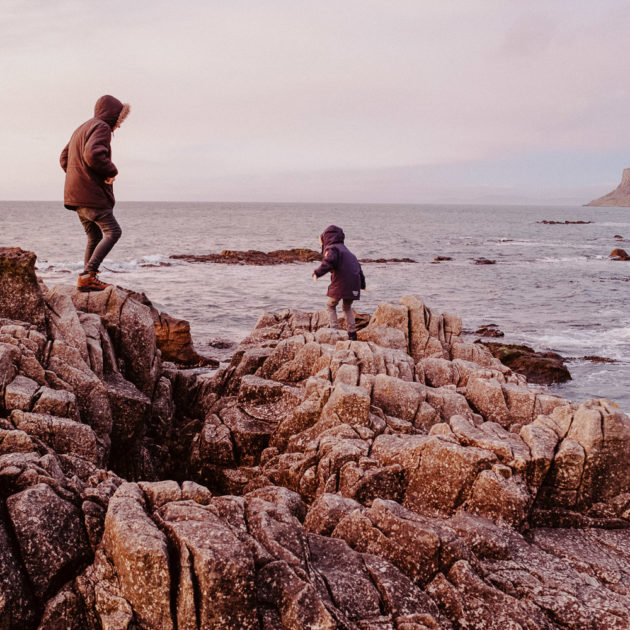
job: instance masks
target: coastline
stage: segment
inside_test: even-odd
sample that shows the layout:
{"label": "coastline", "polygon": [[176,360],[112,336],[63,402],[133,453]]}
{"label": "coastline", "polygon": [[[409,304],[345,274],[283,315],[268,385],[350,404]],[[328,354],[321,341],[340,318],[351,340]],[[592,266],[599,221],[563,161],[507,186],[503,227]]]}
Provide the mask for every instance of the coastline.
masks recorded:
{"label": "coastline", "polygon": [[[467,328],[474,330],[490,321],[499,324],[508,342],[556,352],[567,358],[574,380],[553,390],[578,402],[593,397],[608,397],[630,411],[630,390],[624,386],[630,375],[630,349],[626,263],[611,261],[608,257],[613,248],[625,245],[614,236],[629,236],[630,224],[626,209],[539,206],[520,207],[325,205],[125,203],[116,211],[125,232],[103,270],[104,280],[146,293],[160,309],[190,322],[191,332],[202,353],[214,352],[213,343],[238,342],[253,328],[260,311],[293,308],[309,311],[321,309],[325,287],[311,281],[309,264],[287,264],[283,268],[183,263],[168,257],[177,252],[219,252],[225,249],[274,251],[280,248],[314,248],[316,236],[327,222],[342,221],[360,258],[413,258],[417,264],[371,264],[367,270],[369,287],[358,306],[360,312],[373,313],[381,301],[394,301],[409,293],[423,296],[428,302],[462,315]],[[76,217],[56,204],[0,204],[3,221],[3,241],[38,252],[38,273],[50,285],[68,283],[79,267],[84,235]],[[593,355],[615,359],[617,363],[595,365],[580,358]],[[482,257],[497,261],[495,265],[473,265],[471,261]],[[436,264],[433,258],[447,254],[453,260]],[[538,224],[544,219],[563,221],[563,225]],[[591,224],[565,225],[565,220],[584,220]],[[293,226],[289,232],[276,228],[289,223]],[[53,237],[63,233],[63,246]]]}

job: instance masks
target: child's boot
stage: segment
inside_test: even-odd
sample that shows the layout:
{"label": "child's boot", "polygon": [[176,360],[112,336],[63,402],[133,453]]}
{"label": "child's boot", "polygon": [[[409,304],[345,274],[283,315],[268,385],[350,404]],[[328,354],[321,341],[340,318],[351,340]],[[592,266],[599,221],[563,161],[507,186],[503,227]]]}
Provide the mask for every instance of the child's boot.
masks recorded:
{"label": "child's boot", "polygon": [[357,341],[357,335],[356,331],[351,331],[353,332],[348,332],[348,339],[352,341]]}

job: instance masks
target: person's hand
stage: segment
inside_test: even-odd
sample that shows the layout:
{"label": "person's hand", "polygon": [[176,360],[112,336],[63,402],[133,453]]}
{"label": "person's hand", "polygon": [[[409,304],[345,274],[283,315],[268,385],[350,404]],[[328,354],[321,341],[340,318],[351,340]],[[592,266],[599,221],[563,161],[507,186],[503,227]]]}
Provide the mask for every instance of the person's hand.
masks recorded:
{"label": "person's hand", "polygon": [[317,281],[318,278],[316,274],[314,272],[312,275],[313,280],[316,281]]}
{"label": "person's hand", "polygon": [[109,177],[105,179],[105,183],[108,184],[113,184],[115,180],[115,177]]}

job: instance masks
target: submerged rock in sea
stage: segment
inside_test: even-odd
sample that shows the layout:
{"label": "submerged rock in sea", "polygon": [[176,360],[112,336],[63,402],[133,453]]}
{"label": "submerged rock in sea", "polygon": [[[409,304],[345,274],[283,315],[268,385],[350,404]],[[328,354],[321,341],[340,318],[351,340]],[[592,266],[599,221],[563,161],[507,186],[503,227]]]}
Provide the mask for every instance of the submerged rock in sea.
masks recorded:
{"label": "submerged rock in sea", "polygon": [[[234,250],[224,250],[219,254],[205,254],[201,255],[185,254],[179,254],[171,255],[170,258],[196,263],[208,262],[212,263],[235,264],[260,266],[308,262],[320,262],[322,254],[314,250],[303,248],[295,248],[287,250],[276,250],[269,252],[264,252],[257,250],[238,251]],[[417,263],[412,258],[387,258],[369,259],[365,258],[360,260],[361,263]]]}
{"label": "submerged rock in sea", "polygon": [[326,313],[291,310],[264,314],[234,353],[230,365],[210,374],[194,374],[164,361],[156,342],[154,317],[143,300],[118,288],[86,295],[56,286],[49,292],[39,314],[50,323],[50,331],[0,313],[0,369],[0,627],[8,629],[193,628],[287,630],[311,628],[380,629],[626,628],[630,626],[630,548],[630,419],[609,400],[593,400],[577,405],[549,394],[494,358],[485,346],[464,342],[460,317],[435,311],[416,296],[380,305],[355,342],[343,330],[328,329]]}
{"label": "submerged rock in sea", "polygon": [[525,345],[511,344],[505,344],[494,342],[478,341],[490,350],[493,356],[515,371],[526,376],[528,381],[532,383],[548,385],[554,383],[561,383],[571,380],[570,372],[566,367],[562,356],[553,352],[539,352]]}
{"label": "submerged rock in sea", "polygon": [[504,337],[504,333],[500,330],[496,324],[485,324],[475,331],[475,334],[485,337],[497,338]]}
{"label": "submerged rock in sea", "polygon": [[592,221],[578,220],[566,220],[562,221],[552,220],[543,220],[536,223],[551,225],[585,225],[593,223]]}
{"label": "submerged rock in sea", "polygon": [[619,248],[615,248],[609,255],[613,260],[620,261],[626,261],[630,260],[630,257],[627,252],[623,249]]}
{"label": "submerged rock in sea", "polygon": [[205,254],[201,255],[185,254],[174,254],[169,257],[175,259],[184,260],[188,262],[205,262],[229,264],[270,265],[284,264],[300,262],[313,262],[321,260],[321,253],[316,251],[304,248],[295,248],[288,250],[278,250],[267,252],[256,250],[239,251],[235,250],[224,250],[219,254]]}

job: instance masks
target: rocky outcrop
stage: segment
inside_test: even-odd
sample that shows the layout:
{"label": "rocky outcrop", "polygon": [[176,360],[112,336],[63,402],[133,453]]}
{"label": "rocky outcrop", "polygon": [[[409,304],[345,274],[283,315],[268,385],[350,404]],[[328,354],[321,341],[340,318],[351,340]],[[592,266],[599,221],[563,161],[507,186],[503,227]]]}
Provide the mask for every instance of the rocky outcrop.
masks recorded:
{"label": "rocky outcrop", "polygon": [[445,630],[460,628],[627,628],[630,624],[630,549],[630,419],[609,400],[593,400],[577,405],[548,393],[498,361],[485,346],[465,342],[458,316],[437,312],[413,295],[379,306],[355,342],[342,330],[329,330],[325,313],[291,310],[263,315],[227,365],[212,373],[194,374],[162,360],[150,307],[120,288],[85,295],[55,286],[40,305],[51,329],[44,335],[30,322],[0,319],[0,627],[4,629],[186,628]]}
{"label": "rocky outcrop", "polygon": [[617,188],[611,192],[586,204],[586,206],[601,206],[622,207],[626,207],[630,206],[630,168],[625,168],[622,174],[622,178],[621,182]]}

